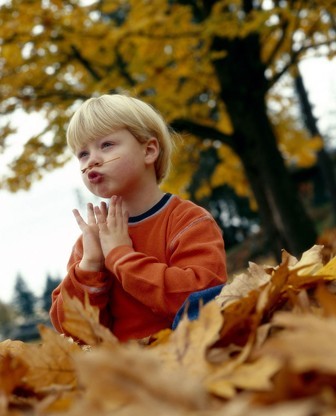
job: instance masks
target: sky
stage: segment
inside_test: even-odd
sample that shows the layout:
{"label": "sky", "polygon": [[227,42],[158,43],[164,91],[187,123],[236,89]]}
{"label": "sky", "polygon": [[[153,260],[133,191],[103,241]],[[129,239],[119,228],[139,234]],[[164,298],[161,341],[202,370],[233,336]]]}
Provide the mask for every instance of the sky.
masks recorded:
{"label": "sky", "polygon": [[[28,287],[36,296],[40,296],[44,291],[47,274],[55,278],[63,278],[66,273],[66,266],[73,245],[80,234],[79,228],[72,214],[72,208],[79,208],[83,213],[83,203],[94,200],[83,185],[77,162],[74,158],[66,166],[46,175],[44,179],[35,183],[29,191],[21,191],[14,193],[0,190],[0,301],[7,303],[13,301],[14,287],[18,273],[22,276]],[[336,85],[335,81],[336,61],[330,62],[323,60],[318,60],[313,63],[301,65],[305,82],[310,94],[311,101],[316,104],[314,116],[321,117],[321,123],[331,111],[336,111]],[[26,132],[32,133],[39,127],[40,119],[32,114],[21,119],[19,134],[13,141],[13,147],[5,156],[0,154],[0,173],[5,167],[9,156],[15,154],[22,145]]]}
{"label": "sky", "polygon": [[75,160],[64,167],[46,176],[44,180],[35,184],[29,192],[22,191],[12,194],[0,191],[0,300],[4,302],[11,302],[13,295],[13,289],[18,273],[22,276],[26,282],[29,289],[38,296],[42,294],[45,286],[46,276],[61,278],[65,275],[67,262],[72,247],[80,232],[72,213],[72,209],[81,207],[77,195],[79,190],[84,194],[84,187],[81,182],[79,171]]}

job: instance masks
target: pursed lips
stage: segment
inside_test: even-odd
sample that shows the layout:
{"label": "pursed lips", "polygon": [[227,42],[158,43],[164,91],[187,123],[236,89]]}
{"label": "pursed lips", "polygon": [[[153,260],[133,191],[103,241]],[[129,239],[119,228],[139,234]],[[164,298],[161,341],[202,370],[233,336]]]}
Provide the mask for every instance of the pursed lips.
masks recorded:
{"label": "pursed lips", "polygon": [[91,183],[95,184],[101,182],[103,178],[103,174],[99,172],[95,171],[90,171],[88,174],[88,179],[90,182]]}

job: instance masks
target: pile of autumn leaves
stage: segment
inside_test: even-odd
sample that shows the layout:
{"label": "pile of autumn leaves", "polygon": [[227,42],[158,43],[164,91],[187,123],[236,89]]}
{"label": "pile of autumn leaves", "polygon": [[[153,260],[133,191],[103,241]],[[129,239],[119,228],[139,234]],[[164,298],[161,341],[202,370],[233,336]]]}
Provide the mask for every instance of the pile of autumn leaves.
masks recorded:
{"label": "pile of autumn leaves", "polygon": [[191,322],[184,318],[175,331],[166,330],[156,334],[152,339],[121,344],[111,333],[98,323],[98,311],[87,303],[83,306],[76,298],[67,298],[66,323],[67,330],[81,338],[86,344],[80,346],[71,339],[59,335],[47,327],[40,327],[42,341],[38,344],[28,344],[13,340],[0,342],[0,414],[13,416],[28,415],[57,415],[80,416],[86,415],[163,416],[197,415],[254,416],[298,416],[319,415],[328,416],[336,413],[336,257],[323,265],[322,256],[323,246],[316,245],[302,255],[300,261],[284,251],[281,264],[273,268],[250,263],[246,273],[235,276],[216,299],[202,307],[199,319]]}

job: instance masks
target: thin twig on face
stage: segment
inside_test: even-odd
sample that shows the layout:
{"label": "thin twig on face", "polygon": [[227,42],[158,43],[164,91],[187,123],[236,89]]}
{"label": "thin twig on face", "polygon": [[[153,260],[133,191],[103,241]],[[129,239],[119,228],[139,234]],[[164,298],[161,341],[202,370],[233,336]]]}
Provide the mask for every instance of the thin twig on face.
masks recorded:
{"label": "thin twig on face", "polygon": [[101,163],[96,163],[87,167],[83,169],[81,169],[82,174],[85,174],[87,170],[88,170],[94,167],[99,167],[105,164],[118,159],[120,158],[119,156],[114,158]]}

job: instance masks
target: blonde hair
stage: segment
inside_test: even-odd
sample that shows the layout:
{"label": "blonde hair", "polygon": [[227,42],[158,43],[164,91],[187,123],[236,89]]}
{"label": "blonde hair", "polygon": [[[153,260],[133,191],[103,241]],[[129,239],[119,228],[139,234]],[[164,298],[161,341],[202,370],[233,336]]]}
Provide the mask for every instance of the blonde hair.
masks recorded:
{"label": "blonde hair", "polygon": [[144,143],[154,136],[158,140],[160,148],[160,152],[155,164],[155,171],[158,184],[169,172],[171,160],[171,155],[174,145],[174,137],[175,133],[169,128],[161,115],[150,105],[136,98],[131,97],[125,94],[116,94],[108,95],[106,94],[99,97],[87,99],[74,114],[70,121],[66,134],[68,146],[74,153],[91,141],[104,137],[115,131],[122,129],[127,129],[140,143]]}

